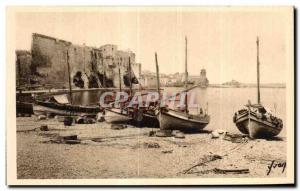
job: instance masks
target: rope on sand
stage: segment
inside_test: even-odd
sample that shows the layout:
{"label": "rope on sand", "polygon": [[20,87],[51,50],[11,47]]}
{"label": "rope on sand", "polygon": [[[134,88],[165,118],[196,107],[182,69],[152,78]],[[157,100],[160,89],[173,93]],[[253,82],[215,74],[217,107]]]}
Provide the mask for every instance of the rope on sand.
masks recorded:
{"label": "rope on sand", "polygon": [[186,174],[190,172],[190,171],[196,167],[201,166],[207,165],[206,164],[206,163],[221,159],[223,159],[223,157],[228,155],[229,154],[234,152],[238,149],[244,146],[249,142],[247,141],[243,141],[245,142],[240,143],[236,146],[235,146],[232,148],[224,152],[223,154],[219,155],[209,155],[204,157],[201,161],[202,162],[199,162],[195,165],[181,172],[181,173]]}

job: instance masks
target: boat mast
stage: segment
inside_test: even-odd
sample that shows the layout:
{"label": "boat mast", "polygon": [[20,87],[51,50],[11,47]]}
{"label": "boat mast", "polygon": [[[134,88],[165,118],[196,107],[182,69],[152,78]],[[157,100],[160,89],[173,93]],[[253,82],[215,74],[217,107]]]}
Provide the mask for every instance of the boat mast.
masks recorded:
{"label": "boat mast", "polygon": [[71,82],[70,69],[69,56],[69,52],[67,49],[67,61],[68,73],[69,85],[69,89],[70,101],[71,105],[73,103],[72,96],[72,89]]}
{"label": "boat mast", "polygon": [[121,78],[120,65],[118,70],[119,76],[119,91],[121,92],[122,91]]}
{"label": "boat mast", "polygon": [[103,83],[103,87],[106,88],[106,68],[104,62],[103,56],[102,54],[101,58],[103,70],[103,79],[102,77]]}
{"label": "boat mast", "polygon": [[159,73],[159,69],[157,57],[157,53],[155,51],[155,57],[156,67],[156,71],[157,85],[157,91],[159,95],[159,101],[160,99],[160,84]]}
{"label": "boat mast", "polygon": [[[185,87],[184,85],[185,91],[187,88],[188,78],[187,63],[187,38],[185,35]],[[185,113],[188,113],[187,96],[187,91],[186,90],[185,100]]]}
{"label": "boat mast", "polygon": [[130,95],[132,95],[132,81],[131,68],[131,61],[129,56],[129,69],[128,67],[129,74],[130,88]]}
{"label": "boat mast", "polygon": [[256,40],[257,48],[257,101],[259,105],[260,103],[260,73],[259,69],[260,65],[259,58],[259,37],[257,37],[257,42]]}

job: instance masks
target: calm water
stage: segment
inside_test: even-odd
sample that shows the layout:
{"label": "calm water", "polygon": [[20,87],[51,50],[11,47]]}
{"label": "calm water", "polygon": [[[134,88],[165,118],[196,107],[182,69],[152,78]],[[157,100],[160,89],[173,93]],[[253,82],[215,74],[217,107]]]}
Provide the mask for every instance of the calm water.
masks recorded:
{"label": "calm water", "polygon": [[[238,132],[238,131],[234,124],[232,119],[234,112],[241,108],[241,107],[247,103],[250,98],[252,104],[257,102],[257,93],[256,88],[209,88],[205,89],[197,88],[191,91],[195,91],[197,96],[196,101],[203,109],[206,109],[208,102],[208,113],[211,117],[211,123],[205,128],[210,130],[215,129],[222,129],[226,130],[230,132]],[[274,106],[276,103],[276,115],[283,119],[284,128],[279,136],[285,136],[286,128],[285,124],[286,120],[286,89],[282,88],[261,88],[261,101],[264,106],[268,108],[274,112]],[[97,103],[102,92],[94,92],[84,92],[74,93],[73,96],[74,103],[88,105],[88,104]],[[170,92],[175,91],[180,91],[182,88],[164,88],[164,91]],[[196,113],[198,109],[190,109],[190,113]]]}

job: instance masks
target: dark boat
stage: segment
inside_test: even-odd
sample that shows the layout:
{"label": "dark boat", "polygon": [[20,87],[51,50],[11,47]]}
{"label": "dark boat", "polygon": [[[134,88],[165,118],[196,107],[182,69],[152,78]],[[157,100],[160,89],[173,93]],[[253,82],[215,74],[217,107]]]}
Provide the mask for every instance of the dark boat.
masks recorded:
{"label": "dark boat", "polygon": [[36,115],[44,115],[57,116],[55,115],[64,116],[89,116],[93,117],[97,115],[98,113],[102,111],[102,110],[98,105],[92,106],[86,106],[76,105],[70,104],[66,95],[55,95],[57,96],[52,96],[47,98],[44,100],[36,100],[33,105],[33,113]]}
{"label": "dark boat", "polygon": [[260,85],[259,74],[260,76],[259,69],[259,39],[257,38],[257,80],[257,95],[258,103],[254,104],[248,103],[245,108],[238,111],[234,114],[233,121],[236,125],[239,130],[244,134],[248,134],[250,138],[268,138],[276,136],[280,133],[283,127],[283,124],[281,119],[277,117],[269,111],[261,104],[260,99]]}
{"label": "dark boat", "polygon": [[[189,113],[187,101],[187,95],[186,93],[185,100],[185,107],[184,111],[179,111],[173,110],[166,108],[160,108],[159,117],[160,129],[165,130],[179,130],[184,132],[188,132],[199,131],[206,127],[209,123],[210,121],[210,117],[208,114],[204,113],[203,112],[197,115],[193,115]],[[186,43],[185,62],[185,89],[183,92],[187,93],[188,91],[187,86],[188,82],[187,61],[187,38],[185,38]],[[157,55],[155,54],[157,78],[157,81],[158,91],[160,91],[159,82],[160,84],[159,77],[159,69],[157,59]]]}

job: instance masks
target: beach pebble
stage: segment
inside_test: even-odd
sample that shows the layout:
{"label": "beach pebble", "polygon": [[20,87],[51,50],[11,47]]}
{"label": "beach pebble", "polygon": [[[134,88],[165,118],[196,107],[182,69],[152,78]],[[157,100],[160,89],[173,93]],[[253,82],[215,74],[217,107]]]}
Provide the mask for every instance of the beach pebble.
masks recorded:
{"label": "beach pebble", "polygon": [[77,117],[75,121],[77,124],[84,124],[84,120],[85,121],[83,117]]}
{"label": "beach pebble", "polygon": [[111,129],[115,130],[119,130],[127,128],[127,126],[122,124],[111,124]]}
{"label": "beach pebble", "polygon": [[46,116],[44,115],[39,115],[38,118],[40,120],[45,120],[46,118]]}
{"label": "beach pebble", "polygon": [[211,133],[213,139],[214,138],[219,138],[220,135],[219,134],[217,131],[214,131]]}
{"label": "beach pebble", "polygon": [[78,138],[78,136],[76,135],[64,135],[66,136],[61,136],[58,138],[65,140],[65,141],[68,140],[77,140]]}
{"label": "beach pebble", "polygon": [[173,130],[172,133],[173,136],[177,135],[175,134],[182,132],[178,130]]}
{"label": "beach pebble", "polygon": [[220,134],[226,133],[225,132],[225,130],[221,129],[216,129],[215,131],[219,133]]}
{"label": "beach pebble", "polygon": [[41,125],[40,130],[43,131],[49,131],[48,126],[46,125]]}
{"label": "beach pebble", "polygon": [[180,132],[179,132],[175,134],[175,138],[185,138],[185,137],[184,133]]}
{"label": "beach pebble", "polygon": [[156,136],[159,137],[171,137],[172,135],[172,131],[170,130],[160,130],[156,132]]}
{"label": "beach pebble", "polygon": [[66,140],[65,143],[68,144],[79,144],[82,142],[79,140]]}
{"label": "beach pebble", "polygon": [[67,117],[69,116],[65,117],[64,118],[64,125],[67,126],[71,126],[73,122],[73,118],[71,117]]}
{"label": "beach pebble", "polygon": [[160,148],[160,145],[159,144],[154,142],[155,143],[146,143],[142,144],[144,145],[144,148]]}

